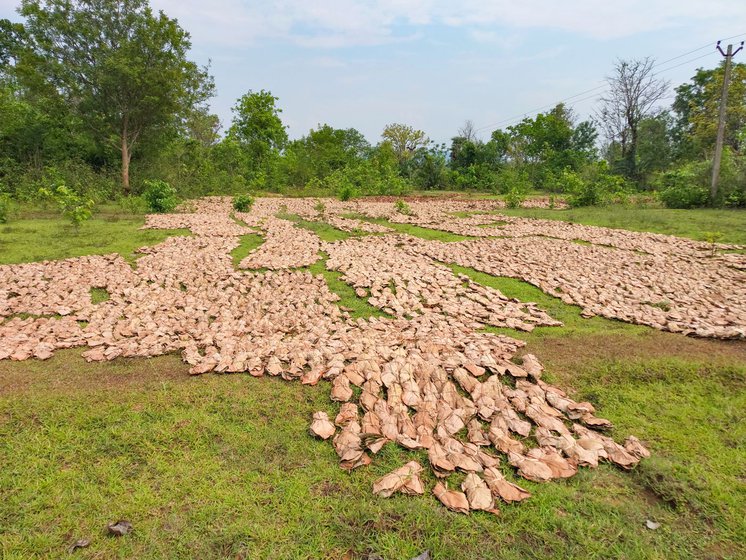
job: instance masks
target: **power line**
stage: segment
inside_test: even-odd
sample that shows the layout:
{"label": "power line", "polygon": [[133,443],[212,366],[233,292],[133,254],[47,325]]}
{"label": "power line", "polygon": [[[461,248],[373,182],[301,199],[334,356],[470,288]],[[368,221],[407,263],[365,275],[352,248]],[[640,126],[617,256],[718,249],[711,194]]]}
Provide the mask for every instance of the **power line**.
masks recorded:
{"label": "power line", "polygon": [[[476,128],[475,132],[497,127],[504,124],[513,122],[540,112],[546,109],[555,107],[557,104],[564,103],[584,95],[598,90],[607,88],[607,83],[595,87],[532,110],[524,112],[491,124]],[[699,51],[710,46],[711,48],[712,42],[702,46],[672,58],[657,63],[651,67],[654,68],[659,67]],[[696,57],[670,67],[662,69],[652,75],[657,76],[663,73],[711,55],[713,53],[706,53],[706,54]],[[603,91],[587,97],[567,103],[568,106],[573,106],[583,101],[595,98],[599,95],[607,92]],[[726,41],[732,39],[746,36],[746,32],[723,39],[721,41]]]}

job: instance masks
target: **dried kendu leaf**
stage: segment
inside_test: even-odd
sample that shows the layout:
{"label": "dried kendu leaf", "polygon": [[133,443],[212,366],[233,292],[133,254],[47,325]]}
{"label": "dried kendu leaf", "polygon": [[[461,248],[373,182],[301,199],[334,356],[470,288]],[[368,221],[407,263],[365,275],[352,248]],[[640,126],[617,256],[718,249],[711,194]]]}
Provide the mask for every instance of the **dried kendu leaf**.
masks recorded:
{"label": "dried kendu leaf", "polygon": [[125,535],[132,531],[133,528],[131,523],[126,520],[121,520],[107,525],[107,529],[109,534],[117,537]]}
{"label": "dried kendu leaf", "polygon": [[475,510],[480,510],[491,511],[497,513],[493,497],[491,492],[484,480],[475,474],[471,473],[466,476],[461,486],[467,497],[470,509]]}
{"label": "dried kendu leaf", "polygon": [[506,480],[502,474],[496,468],[486,468],[484,471],[484,480],[494,495],[499,497],[505,502],[510,503],[524,500],[532,496],[529,492],[517,485]]}
{"label": "dried kendu leaf", "polygon": [[320,411],[313,414],[313,419],[310,428],[311,435],[323,439],[327,439],[333,435],[336,430],[334,425],[330,420],[326,412]]}
{"label": "dried kendu leaf", "polygon": [[404,490],[405,485],[407,488],[405,493],[414,493],[421,494],[424,492],[419,475],[422,469],[421,465],[417,461],[412,461],[401,467],[393,471],[376,481],[373,486],[373,493],[382,497],[390,497],[393,493]]}
{"label": "dried kendu leaf", "polygon": [[449,509],[459,513],[468,513],[470,508],[468,500],[465,494],[461,492],[450,490],[441,482],[437,482],[433,490],[435,497]]}

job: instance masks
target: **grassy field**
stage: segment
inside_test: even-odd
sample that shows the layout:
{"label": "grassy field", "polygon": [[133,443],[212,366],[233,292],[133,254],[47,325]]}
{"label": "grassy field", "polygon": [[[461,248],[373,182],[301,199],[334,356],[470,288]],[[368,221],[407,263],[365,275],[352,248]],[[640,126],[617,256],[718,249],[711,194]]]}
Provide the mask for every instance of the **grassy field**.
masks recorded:
{"label": "grassy field", "polygon": [[144,230],[138,229],[145,223],[144,215],[132,214],[112,205],[97,208],[94,217],[76,229],[68,222],[58,217],[58,213],[51,210],[24,209],[8,223],[0,225],[0,264],[7,264],[58,259],[97,254],[119,253],[131,263],[138,257],[133,251],[141,247],[158,244],[168,237],[176,235],[190,235],[189,230]]}
{"label": "grassy field", "polygon": [[[319,409],[335,414],[339,406],[328,399],[329,388],[235,374],[191,377],[177,356],[87,364],[76,349],[63,351],[47,362],[0,362],[0,559],[63,558],[73,541],[89,538],[91,545],[74,553],[77,558],[250,558],[409,559],[427,549],[436,559],[613,558],[639,559],[746,557],[746,523],[742,509],[746,494],[746,344],[688,338],[602,318],[582,319],[578,311],[528,284],[453,266],[453,270],[526,301],[536,301],[566,326],[537,329],[531,334],[499,330],[522,339],[547,367],[545,377],[580,398],[594,402],[601,416],[612,419],[618,440],[632,433],[649,443],[653,456],[628,473],[605,464],[596,470],[583,469],[570,480],[542,484],[520,481],[534,496],[520,505],[502,505],[499,517],[481,512],[466,516],[447,511],[432,496],[380,499],[371,494],[373,480],[417,455],[388,444],[371,466],[348,473],[340,469],[333,448],[306,435],[311,414]],[[142,245],[139,231],[140,217],[122,218],[116,221],[85,224],[80,231],[117,232],[100,253]],[[309,270],[322,275],[355,317],[378,312],[324,266],[323,257]],[[6,226],[17,228],[13,243],[33,247],[47,243],[44,232],[62,229],[60,220],[37,218],[46,222],[34,230],[25,219]],[[86,236],[63,236],[40,258],[59,258],[98,250],[81,246]],[[133,533],[120,539],[106,537],[105,524],[124,518],[133,523]],[[302,222],[331,242],[350,235],[320,223]],[[262,237],[249,234],[233,254],[237,261],[262,242]],[[3,263],[23,258],[23,249],[0,252]],[[662,524],[656,531],[644,528],[648,519]],[[436,239],[438,232],[406,231]]]}

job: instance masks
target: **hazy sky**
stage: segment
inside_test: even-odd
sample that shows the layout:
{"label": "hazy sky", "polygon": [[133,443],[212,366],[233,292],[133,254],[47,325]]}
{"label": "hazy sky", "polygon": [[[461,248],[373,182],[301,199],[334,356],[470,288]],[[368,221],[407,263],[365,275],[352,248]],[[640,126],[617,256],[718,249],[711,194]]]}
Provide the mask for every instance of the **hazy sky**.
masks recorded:
{"label": "hazy sky", "polygon": [[[205,65],[209,60],[218,91],[211,108],[228,124],[235,100],[248,90],[268,89],[277,96],[291,137],[301,136],[319,123],[357,128],[375,143],[387,122],[403,122],[424,130],[433,140],[446,141],[470,118],[486,138],[494,128],[507,126],[545,106],[602,85],[617,58],[655,57],[659,63],[679,56],[655,69],[675,86],[691,77],[698,66],[713,67],[721,60],[714,47],[716,40],[738,35],[734,42],[746,38],[746,3],[742,0],[462,0],[458,2],[442,0],[279,0],[151,0],[152,6],[177,19],[192,36],[192,58]],[[580,117],[590,115],[601,87],[569,100]],[[15,12],[18,1],[0,0],[0,18],[20,19]]]}

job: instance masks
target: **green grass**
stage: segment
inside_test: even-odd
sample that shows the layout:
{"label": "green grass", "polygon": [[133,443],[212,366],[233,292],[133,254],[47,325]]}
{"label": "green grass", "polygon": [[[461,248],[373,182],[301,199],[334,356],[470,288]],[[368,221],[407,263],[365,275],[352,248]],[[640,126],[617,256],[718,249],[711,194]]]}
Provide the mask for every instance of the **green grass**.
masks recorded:
{"label": "green grass", "polygon": [[[448,512],[431,497],[377,499],[371,492],[373,480],[408,460],[422,456],[388,445],[370,467],[347,473],[339,469],[332,446],[307,436],[309,417],[319,409],[335,415],[338,405],[329,401],[327,383],[314,388],[270,378],[257,379],[244,375],[189,377],[176,356],[88,365],[71,349],[46,362],[0,363],[0,546],[6,559],[61,557],[73,540],[89,538],[92,546],[75,553],[79,558],[342,558],[377,554],[385,558],[410,558],[428,548],[435,558],[646,558],[737,557],[744,552],[743,519],[738,510],[743,496],[742,466],[744,427],[736,418],[744,403],[743,369],[673,359],[614,362],[601,358],[572,366],[571,381],[580,396],[592,397],[603,414],[617,423],[616,435],[634,433],[652,442],[655,457],[630,474],[605,465],[594,471],[583,469],[571,480],[540,485],[521,481],[535,496],[520,505],[502,505],[500,517],[480,513],[464,516]],[[134,533],[119,539],[105,537],[105,524],[122,518],[132,521]],[[643,528],[646,518],[663,523],[657,532]],[[433,476],[426,474],[428,489],[434,484]]]}
{"label": "green grass", "polygon": [[649,327],[598,317],[587,319],[580,316],[582,310],[579,306],[569,305],[565,303],[560,299],[547,294],[537,287],[525,281],[507,277],[498,277],[469,268],[456,265],[447,265],[457,274],[464,274],[470,277],[473,281],[496,289],[503,293],[506,297],[518,299],[522,302],[533,302],[555,319],[562,321],[564,325],[560,327],[537,327],[531,333],[517,332],[513,329],[490,327],[485,327],[486,331],[504,334],[530,341],[545,337],[553,337],[582,336],[602,333],[606,334],[617,333],[634,336],[648,333],[651,329]]}
{"label": "green grass", "polygon": [[746,244],[746,210],[699,209],[683,210],[619,205],[559,210],[539,209],[502,209],[495,213],[513,216],[558,220],[590,225],[667,234],[691,238],[696,240],[707,241],[710,233],[715,232],[724,234],[718,241],[722,243]]}
{"label": "green grass", "polygon": [[258,234],[247,234],[239,237],[239,246],[232,251],[231,253],[233,260],[234,267],[238,270],[238,266],[243,259],[247,257],[249,253],[260,246],[264,243],[264,238]]}
{"label": "green grass", "polygon": [[[6,264],[61,259],[88,255],[118,253],[130,262],[134,262],[138,256],[133,252],[138,248],[157,244],[174,235],[190,235],[189,231],[184,229],[176,230],[139,229],[144,223],[144,217],[116,212],[98,214],[75,230],[68,222],[58,217],[36,217],[14,221],[0,226],[0,264]],[[49,214],[39,211],[35,216]]]}
{"label": "green grass", "polygon": [[110,299],[110,294],[106,289],[102,288],[91,288],[90,291],[91,298],[91,302],[95,305],[106,301]]}
{"label": "green grass", "polygon": [[320,274],[323,276],[330,290],[338,295],[341,299],[336,304],[348,311],[351,317],[356,318],[368,318],[373,316],[380,317],[389,317],[387,313],[368,303],[367,298],[360,297],[355,293],[355,289],[340,279],[343,273],[327,270],[326,265],[327,256],[322,254],[322,257],[307,269],[315,275]]}

